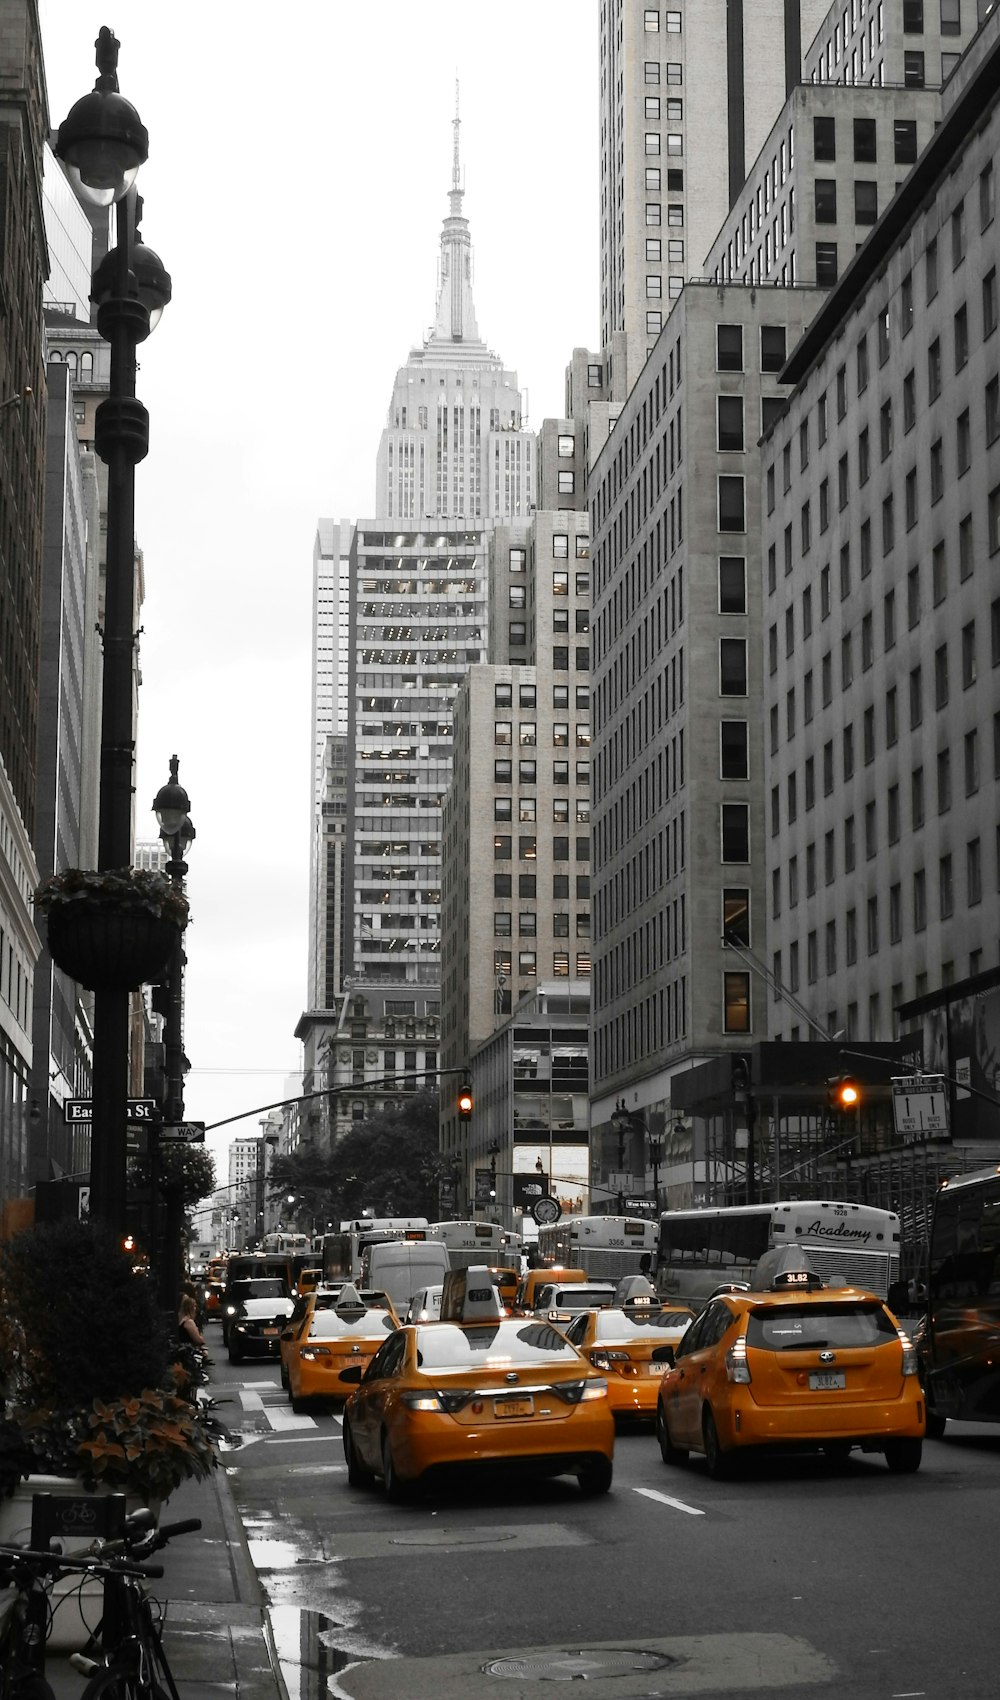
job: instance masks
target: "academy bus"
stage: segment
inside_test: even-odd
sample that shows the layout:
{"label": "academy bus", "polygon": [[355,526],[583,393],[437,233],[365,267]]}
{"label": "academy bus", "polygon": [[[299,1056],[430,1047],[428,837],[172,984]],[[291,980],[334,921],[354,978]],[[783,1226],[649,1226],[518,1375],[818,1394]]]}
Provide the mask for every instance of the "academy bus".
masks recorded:
{"label": "academy bus", "polygon": [[591,1280],[618,1280],[627,1275],[649,1272],[651,1277],[656,1257],[658,1229],[656,1222],[632,1217],[603,1215],[599,1216],[566,1216],[554,1225],[539,1227],[537,1251],[545,1266],[584,1269]]}
{"label": "academy bus", "polygon": [[427,1217],[389,1217],[385,1218],[358,1218],[342,1223],[340,1231],[322,1235],[322,1265],[324,1282],[346,1281],[355,1283],[360,1279],[364,1252],[371,1244],[402,1240],[421,1241],[430,1237]]}
{"label": "academy bus", "polygon": [[766,1204],[667,1211],[660,1219],[655,1281],[662,1296],[701,1309],[716,1289],[730,1283],[748,1286],[757,1262],[770,1249],[790,1244],[804,1251],[816,1273],[825,1281],[832,1278],[885,1297],[899,1276],[900,1222],[896,1213],[865,1205],[833,1201],[802,1200]]}
{"label": "academy bus", "polygon": [[934,1200],[930,1234],[927,1315],[916,1335],[928,1407],[928,1433],[941,1434],[946,1418],[980,1422],[1000,1423],[1000,1165],[943,1182]]}

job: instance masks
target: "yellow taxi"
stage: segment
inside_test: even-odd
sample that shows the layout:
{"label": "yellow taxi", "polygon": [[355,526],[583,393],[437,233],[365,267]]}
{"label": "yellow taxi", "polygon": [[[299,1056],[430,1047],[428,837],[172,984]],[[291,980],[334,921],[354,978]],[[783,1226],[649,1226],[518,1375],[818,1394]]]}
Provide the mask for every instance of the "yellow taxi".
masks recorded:
{"label": "yellow taxi", "polygon": [[[297,1348],[304,1321],[313,1311],[334,1308],[348,1283],[340,1281],[311,1290],[297,1298],[280,1336],[279,1346],[281,1386],[287,1391],[289,1387],[289,1364],[292,1353]],[[353,1288],[366,1307],[380,1311],[387,1311],[395,1324],[399,1324],[400,1318],[391,1300],[384,1291],[365,1288]]]}
{"label": "yellow taxi", "polygon": [[395,1311],[388,1305],[369,1305],[356,1287],[346,1284],[329,1307],[313,1303],[307,1308],[282,1345],[288,1394],[293,1411],[300,1412],[311,1399],[347,1398],[358,1376],[345,1376],[345,1370],[363,1371],[398,1323]]}
{"label": "yellow taxi", "polygon": [[204,1278],[203,1305],[206,1317],[220,1317],[222,1302],[226,1278],[226,1259],[213,1259],[208,1264]]}
{"label": "yellow taxi", "polygon": [[515,1313],[528,1314],[533,1312],[537,1303],[537,1295],[539,1288],[556,1280],[563,1286],[575,1283],[587,1282],[587,1273],[581,1269],[571,1269],[558,1266],[547,1266],[528,1270],[522,1278],[514,1299],[513,1306]]}
{"label": "yellow taxi", "polygon": [[712,1478],[729,1476],[739,1454],[751,1448],[815,1449],[841,1459],[854,1447],[883,1453],[890,1471],[907,1474],[919,1468],[926,1413],[915,1348],[881,1299],[857,1288],[824,1286],[800,1252],[789,1248],[763,1257],[748,1291],[722,1294],[712,1299],[678,1344],[659,1386],[655,1420],[657,1437],[665,1464],[684,1464],[690,1451],[703,1452]]}
{"label": "yellow taxi", "polygon": [[486,1267],[467,1270],[461,1321],[439,1321],[403,1326],[388,1339],[365,1371],[348,1372],[359,1384],[344,1409],[343,1442],[350,1484],[359,1486],[381,1476],[389,1499],[402,1499],[433,1470],[458,1465],[508,1466],[543,1475],[574,1474],[584,1495],[604,1494],[612,1482],[615,1431],[606,1382],[554,1326],[532,1318],[505,1316],[501,1299]]}
{"label": "yellow taxi", "polygon": [[695,1317],[693,1311],[671,1304],[660,1304],[647,1281],[648,1293],[634,1297],[627,1304],[585,1311],[563,1328],[567,1337],[592,1365],[607,1376],[609,1404],[616,1419],[652,1420],[655,1416],[659,1384],[672,1353]]}

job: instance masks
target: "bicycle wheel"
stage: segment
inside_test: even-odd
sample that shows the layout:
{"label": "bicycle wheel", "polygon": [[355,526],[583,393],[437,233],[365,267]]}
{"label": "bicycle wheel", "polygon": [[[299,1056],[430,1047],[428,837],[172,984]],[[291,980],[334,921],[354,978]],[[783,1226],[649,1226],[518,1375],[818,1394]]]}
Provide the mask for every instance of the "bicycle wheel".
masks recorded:
{"label": "bicycle wheel", "polygon": [[151,1685],[144,1684],[131,1669],[112,1666],[101,1669],[91,1677],[81,1696],[81,1700],[170,1700],[168,1693],[154,1680]]}

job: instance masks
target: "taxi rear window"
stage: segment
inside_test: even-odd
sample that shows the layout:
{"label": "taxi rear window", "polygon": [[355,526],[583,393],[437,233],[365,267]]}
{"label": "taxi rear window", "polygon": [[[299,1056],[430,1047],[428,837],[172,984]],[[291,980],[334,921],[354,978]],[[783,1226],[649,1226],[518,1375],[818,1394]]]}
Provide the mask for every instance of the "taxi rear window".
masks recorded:
{"label": "taxi rear window", "polygon": [[588,1309],[600,1306],[609,1306],[614,1296],[613,1289],[588,1287],[581,1285],[575,1285],[570,1287],[554,1289],[550,1303],[555,1308],[563,1308]]}
{"label": "taxi rear window", "polygon": [[570,1359],[576,1356],[575,1349],[558,1330],[545,1324],[513,1320],[462,1327],[440,1323],[417,1329],[418,1364],[421,1369],[438,1371],[517,1366],[533,1367],[560,1355]]}
{"label": "taxi rear window", "polygon": [[343,1315],[332,1308],[314,1313],[309,1332],[311,1339],[330,1339],[353,1335],[372,1337],[381,1328],[391,1332],[395,1326],[389,1313],[381,1313],[368,1309]]}
{"label": "taxi rear window", "polygon": [[602,1342],[621,1341],[646,1336],[658,1330],[668,1329],[675,1332],[679,1329],[685,1329],[692,1320],[692,1312],[685,1310],[650,1310],[640,1310],[634,1315],[615,1310],[609,1310],[598,1313],[596,1325],[596,1339]]}
{"label": "taxi rear window", "polygon": [[747,1346],[779,1351],[801,1348],[832,1348],[869,1347],[899,1340],[896,1328],[881,1305],[838,1304],[776,1307],[751,1313],[748,1320]]}

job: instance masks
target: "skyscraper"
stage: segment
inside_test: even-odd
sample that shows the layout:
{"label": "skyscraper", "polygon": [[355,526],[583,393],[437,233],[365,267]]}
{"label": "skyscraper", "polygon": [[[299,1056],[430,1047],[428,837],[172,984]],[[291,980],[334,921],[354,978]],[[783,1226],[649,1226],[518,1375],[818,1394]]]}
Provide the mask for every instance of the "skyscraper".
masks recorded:
{"label": "skyscraper", "polygon": [[677,0],[672,7],[636,5],[633,0],[608,0],[602,11],[600,42],[601,264],[601,344],[610,360],[609,394],[622,401],[631,389],[686,279],[703,275],[705,257],[791,88],[801,80],[803,55],[828,10],[830,0]]}

